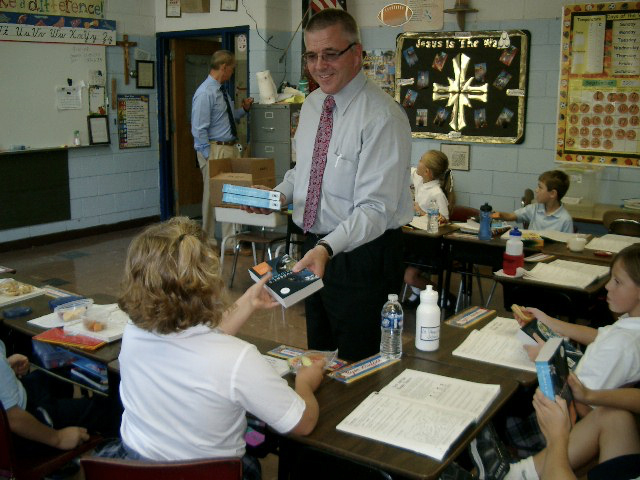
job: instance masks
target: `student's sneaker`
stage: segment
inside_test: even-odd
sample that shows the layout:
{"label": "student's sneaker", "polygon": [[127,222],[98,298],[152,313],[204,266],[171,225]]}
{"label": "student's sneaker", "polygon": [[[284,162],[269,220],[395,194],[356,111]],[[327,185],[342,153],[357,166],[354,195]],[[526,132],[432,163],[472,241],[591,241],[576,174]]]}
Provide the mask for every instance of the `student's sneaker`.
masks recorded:
{"label": "student's sneaker", "polygon": [[469,472],[461,467],[457,463],[453,462],[441,473],[437,480],[475,480],[475,477]]}
{"label": "student's sneaker", "polygon": [[509,467],[512,460],[511,456],[506,447],[499,438],[492,424],[490,422],[478,435],[471,443],[469,447],[471,458],[478,472],[478,480],[503,480],[509,471]]}

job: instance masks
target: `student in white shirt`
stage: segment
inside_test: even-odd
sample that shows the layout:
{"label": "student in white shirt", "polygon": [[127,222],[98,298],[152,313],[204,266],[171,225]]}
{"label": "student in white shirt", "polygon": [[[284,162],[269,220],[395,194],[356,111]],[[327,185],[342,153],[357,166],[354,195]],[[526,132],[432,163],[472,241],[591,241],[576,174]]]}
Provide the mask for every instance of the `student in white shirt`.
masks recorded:
{"label": "student in white shirt", "polygon": [[[436,201],[439,212],[439,223],[446,223],[449,219],[449,209],[453,194],[452,189],[453,185],[452,176],[447,156],[442,152],[431,150],[425,153],[420,159],[416,169],[412,173],[412,180],[415,194],[414,209],[417,215],[425,215],[432,200]],[[405,306],[411,308],[417,306],[420,291],[425,289],[430,280],[422,275],[422,271],[418,266],[410,265],[405,269],[404,282],[411,287],[412,295],[404,302]],[[422,260],[424,256],[417,252],[411,252],[406,256],[409,263],[421,264],[428,263],[427,259]]]}

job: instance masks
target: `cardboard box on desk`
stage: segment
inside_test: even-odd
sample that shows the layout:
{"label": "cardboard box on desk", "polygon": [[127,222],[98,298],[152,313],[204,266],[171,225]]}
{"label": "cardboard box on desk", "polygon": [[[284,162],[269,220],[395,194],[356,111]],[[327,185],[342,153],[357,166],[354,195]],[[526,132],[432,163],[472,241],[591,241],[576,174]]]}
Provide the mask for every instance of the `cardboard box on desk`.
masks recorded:
{"label": "cardboard box on desk", "polygon": [[218,206],[232,207],[233,205],[226,204],[222,202],[222,187],[225,183],[242,186],[263,185],[271,188],[275,187],[275,164],[273,158],[236,158],[230,159],[211,160],[210,163],[210,198],[213,205]]}

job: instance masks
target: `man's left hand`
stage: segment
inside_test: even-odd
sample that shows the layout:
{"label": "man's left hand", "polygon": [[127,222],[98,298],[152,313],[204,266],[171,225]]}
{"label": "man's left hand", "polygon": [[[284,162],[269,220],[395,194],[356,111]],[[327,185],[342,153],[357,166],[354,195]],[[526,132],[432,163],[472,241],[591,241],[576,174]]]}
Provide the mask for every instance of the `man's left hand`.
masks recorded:
{"label": "man's left hand", "polygon": [[245,98],[242,102],[242,108],[247,112],[249,111],[254,101],[255,100],[251,97],[247,97],[249,98]]}
{"label": "man's left hand", "polygon": [[306,268],[313,272],[313,273],[319,277],[323,277],[326,265],[329,260],[329,254],[326,248],[320,245],[319,245],[308,251],[305,255],[293,268],[293,272],[298,272]]}

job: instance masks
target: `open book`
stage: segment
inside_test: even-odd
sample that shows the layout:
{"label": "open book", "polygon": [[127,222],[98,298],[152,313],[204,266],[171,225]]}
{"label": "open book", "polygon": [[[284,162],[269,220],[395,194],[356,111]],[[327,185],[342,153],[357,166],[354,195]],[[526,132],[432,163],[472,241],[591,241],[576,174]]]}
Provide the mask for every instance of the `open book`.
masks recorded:
{"label": "open book", "polygon": [[379,392],[371,393],[359,406],[337,425],[337,430],[368,438],[426,455],[441,461],[451,446],[468,426],[478,421],[490,406],[501,390],[499,385],[483,384],[407,369]]}
{"label": "open book", "polygon": [[640,242],[640,237],[633,237],[622,235],[610,234],[606,234],[601,237],[594,238],[584,247],[588,249],[609,251],[615,253],[632,244]]}
{"label": "open book", "polygon": [[462,343],[452,353],[453,355],[499,365],[532,372],[536,372],[535,364],[529,358],[523,346],[524,344],[535,345],[536,341],[521,332],[518,322],[514,319],[502,317],[497,317],[483,328],[479,330],[473,330]]}
{"label": "open book", "polygon": [[549,263],[537,263],[534,268],[524,274],[524,278],[540,282],[582,288],[586,287],[595,281],[608,275],[610,270],[608,266],[595,265],[564,260],[556,260]]}

